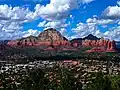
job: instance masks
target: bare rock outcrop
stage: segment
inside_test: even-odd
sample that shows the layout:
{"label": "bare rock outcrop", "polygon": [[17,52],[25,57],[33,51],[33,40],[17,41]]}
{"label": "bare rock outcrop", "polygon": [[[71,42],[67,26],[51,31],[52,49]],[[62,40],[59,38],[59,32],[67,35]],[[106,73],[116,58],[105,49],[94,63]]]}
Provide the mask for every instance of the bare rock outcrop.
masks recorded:
{"label": "bare rock outcrop", "polygon": [[94,36],[90,34],[91,35],[89,35],[86,37],[82,39],[83,38],[75,39],[71,40],[72,44],[72,46],[77,47],[81,46],[84,47],[91,47],[92,49],[85,52],[117,52],[116,46],[116,42],[114,40],[112,41],[108,40],[104,40],[104,38],[101,38],[101,39]]}
{"label": "bare rock outcrop", "polygon": [[60,32],[52,28],[48,29],[40,33],[38,37],[39,41],[68,41],[66,38],[62,36]]}
{"label": "bare rock outcrop", "polygon": [[26,38],[24,38],[17,40],[13,40],[8,42],[8,45],[14,47],[23,46],[21,47],[30,46],[54,46],[55,47],[65,45],[71,45],[71,44],[66,38],[62,36],[60,32],[54,29],[50,28],[51,29],[48,29],[39,34],[39,36],[38,37],[30,36]]}
{"label": "bare rock outcrop", "polygon": [[88,52],[117,52],[116,47],[116,43],[113,39],[113,41],[107,40],[100,40],[94,41],[88,40],[90,41],[83,41],[83,44],[81,44],[85,47],[95,47],[93,48],[92,49],[87,51]]}
{"label": "bare rock outcrop", "polygon": [[52,50],[59,49],[59,47],[64,47],[62,48],[60,49],[62,50],[77,50],[79,46],[86,47],[91,47],[92,49],[85,52],[114,52],[118,51],[116,49],[116,43],[113,39],[113,41],[108,40],[100,39],[95,36],[91,35],[91,34],[86,37],[82,39],[82,38],[72,40],[72,41],[67,40],[64,36],[62,36],[60,32],[52,28],[48,28],[50,29],[45,30],[38,35],[38,37],[30,36],[26,38],[24,38],[17,40],[13,40],[8,42],[7,45],[14,47],[25,47],[32,46],[30,47],[35,46],[35,47],[37,46],[41,46],[46,47],[42,49],[47,50]]}
{"label": "bare rock outcrop", "polygon": [[7,43],[8,45],[13,47],[24,46],[34,46],[37,42],[37,37],[31,36],[29,36],[29,37],[16,40],[12,40]]}

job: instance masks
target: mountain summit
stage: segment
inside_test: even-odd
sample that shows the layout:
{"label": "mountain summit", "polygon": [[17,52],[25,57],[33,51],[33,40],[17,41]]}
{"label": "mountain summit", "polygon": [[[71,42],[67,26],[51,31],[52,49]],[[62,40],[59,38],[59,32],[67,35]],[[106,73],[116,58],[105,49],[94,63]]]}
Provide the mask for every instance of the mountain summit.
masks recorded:
{"label": "mountain summit", "polygon": [[24,38],[12,41],[8,42],[8,45],[13,46],[32,46],[47,45],[48,46],[52,44],[57,45],[63,44],[61,45],[66,44],[69,42],[64,36],[62,36],[60,32],[55,29],[51,28],[48,29],[47,29],[42,32],[38,35],[38,37],[31,36]]}
{"label": "mountain summit", "polygon": [[62,36],[60,32],[55,29],[51,28],[49,29],[48,29],[39,34],[38,39],[38,40],[43,42],[44,41],[54,41],[52,42],[57,41],[65,41],[63,40],[69,41],[64,37]]}
{"label": "mountain summit", "polygon": [[91,34],[87,35],[89,36],[83,38],[83,40],[99,40],[101,39]]}
{"label": "mountain summit", "polygon": [[62,36],[60,32],[55,29],[51,28],[50,28],[46,30],[44,30],[44,31],[40,33],[38,37],[30,36],[26,38],[24,38],[17,40],[9,41],[8,44],[9,46],[16,47],[26,47],[31,46],[38,47],[42,50],[78,50],[79,47],[93,47],[93,49],[86,51],[89,52],[117,52],[116,48],[116,44],[114,40],[113,41],[101,39],[91,34],[90,33],[87,37],[83,38],[75,39],[70,41],[68,40],[63,36]]}

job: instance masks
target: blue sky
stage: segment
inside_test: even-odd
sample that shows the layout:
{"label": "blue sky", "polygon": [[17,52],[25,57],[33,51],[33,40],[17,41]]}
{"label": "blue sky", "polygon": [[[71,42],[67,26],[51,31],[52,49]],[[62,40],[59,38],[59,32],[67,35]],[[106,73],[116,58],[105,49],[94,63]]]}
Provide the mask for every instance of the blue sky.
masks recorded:
{"label": "blue sky", "polygon": [[36,36],[42,31],[48,28],[55,28],[59,31],[66,37],[69,39],[85,37],[89,34],[91,34],[108,39],[120,40],[120,1],[118,0],[0,0],[0,38],[1,40],[10,39],[15,39],[25,37],[32,35]]}

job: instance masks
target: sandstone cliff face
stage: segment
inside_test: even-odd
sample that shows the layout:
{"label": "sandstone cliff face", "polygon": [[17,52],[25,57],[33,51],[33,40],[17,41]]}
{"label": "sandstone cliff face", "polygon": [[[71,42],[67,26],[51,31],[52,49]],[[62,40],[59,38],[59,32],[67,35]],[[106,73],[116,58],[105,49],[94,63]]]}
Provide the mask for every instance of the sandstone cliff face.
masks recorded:
{"label": "sandstone cliff face", "polygon": [[114,40],[113,41],[107,40],[96,40],[98,41],[91,40],[93,41],[89,40],[86,40],[82,42],[82,46],[85,47],[95,47],[93,48],[92,49],[87,51],[88,52],[116,52],[117,51],[116,48],[116,44]]}
{"label": "sandstone cliff face", "polygon": [[66,38],[62,36],[60,32],[52,28],[48,29],[44,31],[41,33],[40,34],[38,37],[38,45],[44,45],[51,46],[49,45],[55,46],[66,45],[70,45],[70,43]]}
{"label": "sandstone cliff face", "polygon": [[34,46],[37,42],[37,37],[32,36],[28,36],[30,37],[20,39],[18,40],[13,40],[8,42],[8,45],[13,47],[22,46]]}
{"label": "sandstone cliff face", "polygon": [[50,28],[51,29],[48,29],[39,34],[39,36],[38,37],[30,36],[26,38],[21,38],[23,39],[9,41],[8,44],[10,46],[16,47],[19,46],[55,46],[66,45],[70,45],[70,43],[66,38],[61,35],[61,33],[54,29]]}
{"label": "sandstone cliff face", "polygon": [[66,38],[62,36],[60,32],[54,29],[50,28],[51,29],[48,29],[39,34],[39,36],[38,37],[30,36],[29,37],[17,40],[10,41],[9,40],[8,45],[13,47],[17,47],[21,46],[19,47],[35,46],[39,46],[43,47],[41,46],[45,47],[44,50],[51,50],[60,49],[60,47],[62,47],[61,50],[78,50],[76,49],[80,46],[85,47],[92,47],[92,49],[88,51],[85,52],[116,52],[116,45],[115,41],[106,40],[97,38],[97,37],[90,35],[88,37],[84,37],[88,39],[87,40],[81,39],[76,39],[71,41],[71,42],[66,39]]}
{"label": "sandstone cliff face", "polygon": [[78,40],[76,39],[72,41],[72,46],[77,47],[81,46],[84,47],[92,47],[92,49],[85,52],[116,52],[117,51],[116,48],[116,43],[113,39],[113,41],[108,40],[100,39],[90,34],[89,36],[88,34],[88,36],[84,38],[79,40],[78,38]]}
{"label": "sandstone cliff face", "polygon": [[12,40],[8,42],[7,45],[10,46],[15,47],[19,45],[17,43],[20,41],[16,40]]}

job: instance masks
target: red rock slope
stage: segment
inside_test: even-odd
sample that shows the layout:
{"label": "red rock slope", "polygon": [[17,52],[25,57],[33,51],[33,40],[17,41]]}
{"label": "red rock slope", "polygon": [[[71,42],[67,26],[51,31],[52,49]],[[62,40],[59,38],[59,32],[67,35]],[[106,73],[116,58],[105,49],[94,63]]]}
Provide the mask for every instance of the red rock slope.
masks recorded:
{"label": "red rock slope", "polygon": [[30,36],[26,38],[21,38],[23,39],[9,41],[8,44],[10,46],[15,47],[24,46],[22,47],[29,46],[52,46],[53,47],[62,46],[66,45],[64,46],[68,45],[72,45],[71,44],[66,38],[61,35],[61,33],[54,29],[50,28],[51,29],[48,29],[39,34],[39,36],[38,37]]}

